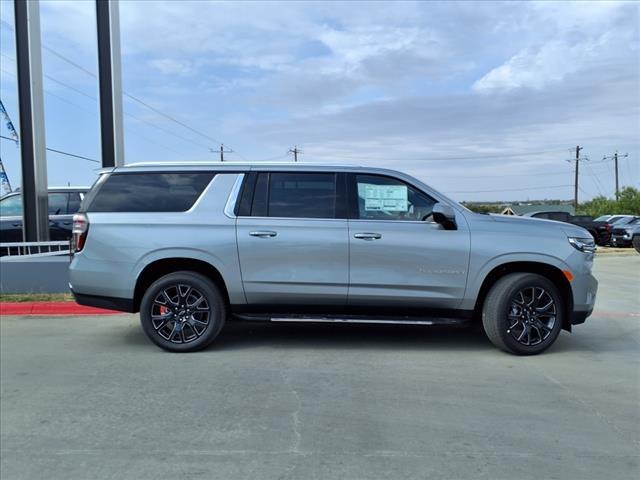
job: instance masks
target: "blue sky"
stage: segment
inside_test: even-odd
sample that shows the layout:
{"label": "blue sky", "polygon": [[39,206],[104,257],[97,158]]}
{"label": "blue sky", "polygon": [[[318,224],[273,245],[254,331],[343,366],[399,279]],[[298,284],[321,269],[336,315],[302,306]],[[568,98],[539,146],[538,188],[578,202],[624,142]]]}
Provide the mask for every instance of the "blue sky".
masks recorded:
{"label": "blue sky", "polygon": [[[383,166],[405,170],[459,200],[506,200],[542,198],[573,198],[573,175],[569,149],[579,144],[590,161],[582,163],[581,198],[614,194],[613,163],[601,159],[617,150],[630,155],[619,164],[622,185],[640,185],[640,4],[633,2],[467,2],[457,3],[415,2],[162,2],[126,0],[120,3],[124,91],[202,133],[197,134],[125,96],[125,161],[216,160],[210,150],[222,142],[233,150],[228,160],[291,160],[286,151],[295,144],[303,151],[302,160]],[[92,73],[97,69],[94,1],[43,1],[41,7],[47,145],[52,148],[99,159],[99,143],[95,77],[61,59],[55,51]],[[12,1],[0,0],[0,95],[16,126],[18,122]],[[97,164],[48,152],[49,184],[91,184]],[[0,153],[13,185],[19,185],[19,150],[9,141],[1,140]],[[0,132],[9,135],[3,121]]]}

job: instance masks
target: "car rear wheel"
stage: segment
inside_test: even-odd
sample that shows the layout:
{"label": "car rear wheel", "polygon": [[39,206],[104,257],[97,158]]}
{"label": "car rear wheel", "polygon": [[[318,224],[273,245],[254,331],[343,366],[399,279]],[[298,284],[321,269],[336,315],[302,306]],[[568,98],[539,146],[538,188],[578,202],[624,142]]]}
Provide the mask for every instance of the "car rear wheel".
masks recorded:
{"label": "car rear wheel", "polygon": [[163,276],[151,285],[144,294],[140,308],[140,315],[142,327],[148,338],[163,349],[174,352],[186,352],[199,350],[205,348],[216,338],[223,326],[226,318],[226,303],[217,286],[204,276],[190,271],[180,271]]}
{"label": "car rear wheel", "polygon": [[488,293],[484,303],[482,316],[483,326],[488,337],[494,345],[503,350],[518,355],[531,355],[541,353],[552,345],[560,333],[564,317],[563,300],[556,286],[548,279],[540,275],[529,273],[512,273],[498,280]]}

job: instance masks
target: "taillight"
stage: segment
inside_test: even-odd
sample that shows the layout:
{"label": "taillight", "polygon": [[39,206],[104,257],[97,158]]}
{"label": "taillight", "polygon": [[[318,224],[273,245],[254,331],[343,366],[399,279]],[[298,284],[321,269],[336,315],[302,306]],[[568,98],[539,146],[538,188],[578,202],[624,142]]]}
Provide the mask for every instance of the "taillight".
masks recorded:
{"label": "taillight", "polygon": [[87,216],[83,213],[79,213],[74,215],[73,219],[72,238],[72,249],[74,254],[81,251],[85,245],[88,232],[89,225],[89,221]]}

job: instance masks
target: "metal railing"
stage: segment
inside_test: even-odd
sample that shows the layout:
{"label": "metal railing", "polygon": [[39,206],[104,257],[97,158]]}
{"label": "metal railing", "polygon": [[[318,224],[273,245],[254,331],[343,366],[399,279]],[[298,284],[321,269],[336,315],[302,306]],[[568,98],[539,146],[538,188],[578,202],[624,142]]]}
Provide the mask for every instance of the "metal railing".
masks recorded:
{"label": "metal railing", "polygon": [[0,243],[0,256],[7,260],[7,257],[18,257],[23,258],[28,256],[30,258],[51,256],[66,255],[70,255],[70,245],[69,241],[48,241],[46,242],[20,242]]}

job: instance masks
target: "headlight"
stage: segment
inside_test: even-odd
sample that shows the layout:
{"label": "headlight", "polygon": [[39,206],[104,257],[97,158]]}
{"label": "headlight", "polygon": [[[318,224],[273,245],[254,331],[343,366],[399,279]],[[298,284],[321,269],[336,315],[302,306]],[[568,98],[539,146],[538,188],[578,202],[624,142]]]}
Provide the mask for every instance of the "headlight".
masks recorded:
{"label": "headlight", "polygon": [[582,252],[590,253],[594,253],[596,250],[595,242],[593,238],[587,238],[569,237],[568,240],[571,245],[578,250]]}

